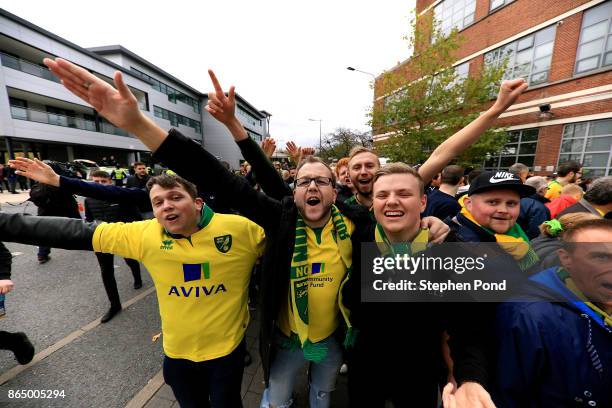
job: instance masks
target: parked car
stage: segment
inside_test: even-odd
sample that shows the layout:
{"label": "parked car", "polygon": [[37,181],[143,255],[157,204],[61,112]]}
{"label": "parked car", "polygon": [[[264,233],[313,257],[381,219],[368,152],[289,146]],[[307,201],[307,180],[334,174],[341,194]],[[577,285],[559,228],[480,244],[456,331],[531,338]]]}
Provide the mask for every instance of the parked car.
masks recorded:
{"label": "parked car", "polygon": [[95,171],[100,169],[100,168],[96,162],[91,160],[85,159],[76,159],[72,161],[73,164],[78,167],[81,172],[82,172],[85,179],[89,179],[90,177],[91,172]]}

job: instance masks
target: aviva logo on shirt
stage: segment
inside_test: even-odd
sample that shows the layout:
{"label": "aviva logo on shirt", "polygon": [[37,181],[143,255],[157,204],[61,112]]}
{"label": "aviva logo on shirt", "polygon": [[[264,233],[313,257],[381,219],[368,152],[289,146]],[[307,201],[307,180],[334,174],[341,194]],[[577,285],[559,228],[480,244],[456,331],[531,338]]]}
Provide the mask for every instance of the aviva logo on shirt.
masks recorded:
{"label": "aviva logo on shirt", "polygon": [[[222,292],[227,292],[227,290],[223,283],[209,285],[195,286],[184,287],[186,286],[172,286],[169,291],[168,295],[174,295],[178,297],[188,297],[192,296],[197,298],[201,296],[203,297],[213,295]],[[209,262],[205,262],[200,264],[183,264],[183,277],[184,283],[210,279],[211,275]]]}
{"label": "aviva logo on shirt", "polygon": [[201,280],[203,275],[203,279],[210,279],[210,267],[209,262],[205,262],[201,264],[183,264],[183,268],[184,282],[188,282],[192,281]]}

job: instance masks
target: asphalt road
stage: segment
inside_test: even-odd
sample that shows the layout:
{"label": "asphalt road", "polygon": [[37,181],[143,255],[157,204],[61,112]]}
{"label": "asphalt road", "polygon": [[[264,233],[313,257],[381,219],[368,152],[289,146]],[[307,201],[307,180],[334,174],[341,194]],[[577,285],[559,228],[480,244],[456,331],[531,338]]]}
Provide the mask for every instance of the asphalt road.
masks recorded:
{"label": "asphalt road", "polygon": [[[161,339],[153,344],[151,337],[161,331],[156,297],[153,291],[125,309],[111,321],[86,331],[43,359],[0,386],[0,406],[39,407],[123,407],[161,368],[162,354]],[[6,304],[7,316],[0,321],[0,330],[25,332],[34,344],[38,353],[55,344],[81,328],[99,319],[109,307],[94,254],[86,251],[52,250],[51,261],[43,265],[37,264],[36,247],[7,243],[7,247],[14,253],[12,277],[15,284],[15,290],[7,295]],[[116,277],[122,302],[126,302],[151,288],[152,283],[146,269],[142,266],[143,288],[134,291],[131,273],[123,260],[115,257]],[[8,399],[9,390],[63,390],[66,397],[55,399]],[[0,377],[17,365],[11,352],[0,349]],[[6,212],[24,212],[24,205],[3,205],[2,210]],[[31,205],[25,211],[34,213],[36,208]]]}

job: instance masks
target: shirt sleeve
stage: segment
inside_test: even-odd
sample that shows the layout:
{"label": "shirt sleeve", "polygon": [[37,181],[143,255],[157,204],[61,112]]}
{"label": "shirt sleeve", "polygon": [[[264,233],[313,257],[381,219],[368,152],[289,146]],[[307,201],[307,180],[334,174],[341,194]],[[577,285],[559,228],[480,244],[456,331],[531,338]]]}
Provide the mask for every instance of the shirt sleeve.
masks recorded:
{"label": "shirt sleeve", "polygon": [[92,242],[95,252],[109,253],[126,258],[134,259],[141,261],[143,257],[143,237],[153,220],[144,221],[129,223],[102,223],[95,230]]}
{"label": "shirt sleeve", "polygon": [[265,248],[266,239],[264,230],[258,225],[253,222],[249,222],[248,228],[252,247],[256,253],[258,257],[264,256],[263,255]]}

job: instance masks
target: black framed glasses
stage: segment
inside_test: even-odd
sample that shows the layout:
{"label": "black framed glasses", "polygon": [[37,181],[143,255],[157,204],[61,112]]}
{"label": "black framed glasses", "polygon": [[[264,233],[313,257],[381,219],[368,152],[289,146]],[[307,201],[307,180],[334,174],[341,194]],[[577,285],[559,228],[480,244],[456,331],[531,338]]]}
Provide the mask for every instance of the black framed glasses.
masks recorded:
{"label": "black framed glasses", "polygon": [[306,177],[301,177],[303,178],[298,178],[295,183],[296,187],[304,188],[310,186],[311,182],[314,181],[317,186],[322,187],[329,186],[331,185],[333,180],[331,178],[327,177],[312,177],[314,178]]}

